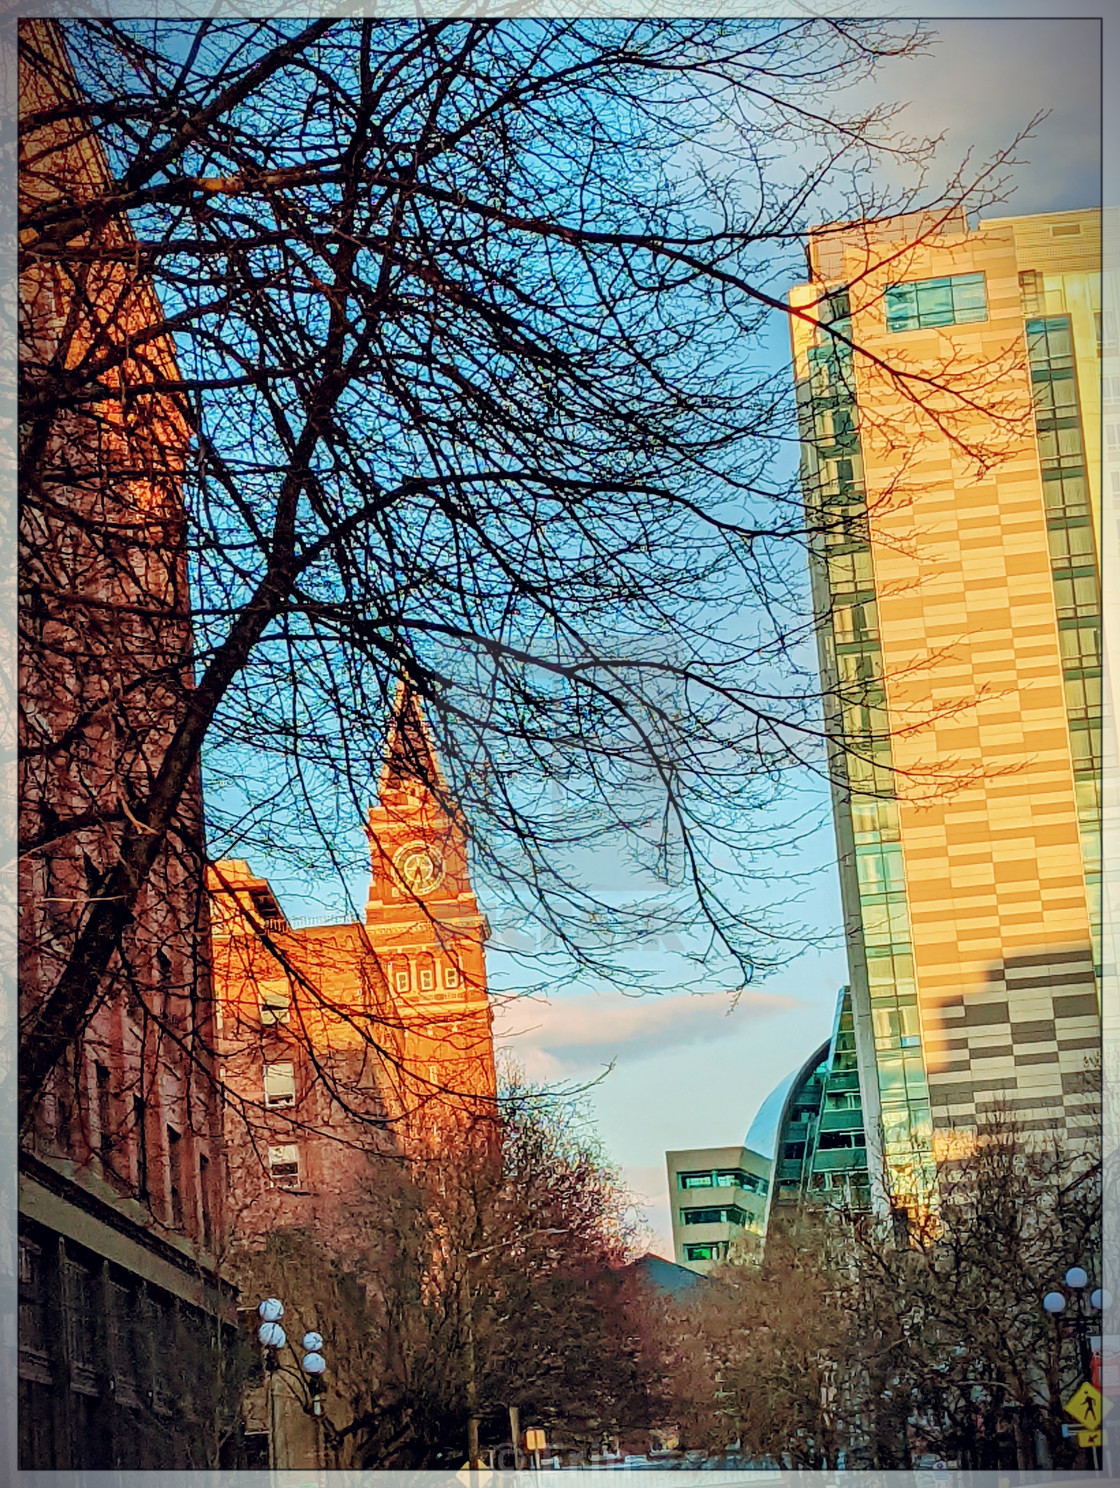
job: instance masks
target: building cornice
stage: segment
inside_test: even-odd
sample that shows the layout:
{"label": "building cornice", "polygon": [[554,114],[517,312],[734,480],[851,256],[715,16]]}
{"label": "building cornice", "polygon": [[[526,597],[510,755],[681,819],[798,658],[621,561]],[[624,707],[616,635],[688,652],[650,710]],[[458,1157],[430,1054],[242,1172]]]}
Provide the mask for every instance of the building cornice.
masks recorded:
{"label": "building cornice", "polygon": [[223,1315],[231,1312],[236,1300],[236,1288],[214,1269],[152,1229],[141,1224],[64,1173],[50,1161],[25,1151],[19,1157],[19,1214],[38,1222],[207,1312]]}

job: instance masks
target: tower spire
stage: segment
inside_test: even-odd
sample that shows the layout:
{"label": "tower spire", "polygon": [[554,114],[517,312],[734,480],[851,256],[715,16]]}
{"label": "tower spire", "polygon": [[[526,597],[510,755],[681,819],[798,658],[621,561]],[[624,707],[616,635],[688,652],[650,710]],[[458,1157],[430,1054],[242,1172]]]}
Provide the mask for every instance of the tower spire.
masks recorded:
{"label": "tower spire", "polygon": [[379,803],[383,808],[411,804],[426,796],[433,796],[444,802],[447,798],[446,781],[439,764],[420,700],[412,684],[405,676],[397,684],[392,706],[392,713],[378,785]]}

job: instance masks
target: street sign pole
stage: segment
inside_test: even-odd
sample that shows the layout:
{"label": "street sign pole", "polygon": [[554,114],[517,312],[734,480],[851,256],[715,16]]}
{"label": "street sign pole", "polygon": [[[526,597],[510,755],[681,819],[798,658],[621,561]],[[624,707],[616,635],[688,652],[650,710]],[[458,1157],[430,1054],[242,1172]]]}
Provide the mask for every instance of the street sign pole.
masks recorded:
{"label": "street sign pole", "polygon": [[1087,1377],[1082,1384],[1065,1403],[1064,1408],[1078,1423],[1077,1439],[1080,1446],[1091,1451],[1095,1470],[1099,1470],[1101,1450],[1103,1443],[1103,1420],[1113,1405]]}

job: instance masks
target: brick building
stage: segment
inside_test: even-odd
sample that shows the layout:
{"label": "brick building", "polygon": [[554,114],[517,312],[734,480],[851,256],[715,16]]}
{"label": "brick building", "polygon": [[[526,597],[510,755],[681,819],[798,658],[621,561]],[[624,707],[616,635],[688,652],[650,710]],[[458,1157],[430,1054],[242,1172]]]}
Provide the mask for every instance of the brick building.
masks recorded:
{"label": "brick building", "polygon": [[[79,215],[111,180],[100,142],[68,107],[78,95],[59,29],[48,21],[20,23],[20,193],[24,224],[20,280],[21,427],[20,764],[20,1034],[24,1051],[44,1037],[44,1007],[73,959],[85,916],[113,864],[130,812],[159,768],[192,681],[181,479],[191,432],[182,404],[151,382],[176,375],[172,343],[150,331],[162,317],[151,283],[127,261],[128,234],[120,224],[75,235],[73,259],[36,251],[35,213],[62,204]],[[195,779],[98,987],[82,1032],[23,1108],[19,1200],[19,1392],[21,1465],[26,1468],[203,1467],[233,1460],[225,1383],[233,1297],[216,1272],[223,1227],[223,1188],[207,916],[201,869],[201,794]]]}
{"label": "brick building", "polygon": [[487,929],[469,882],[466,843],[415,696],[400,690],[379,784],[379,804],[368,814],[372,870],[365,922],[296,926],[287,918],[268,882],[242,860],[222,860],[211,869],[212,926],[224,1085],[227,1095],[226,1140],[231,1197],[245,1216],[230,1221],[233,1239],[244,1244],[284,1226],[329,1223],[340,1238],[346,1227],[346,1207],[367,1184],[370,1160],[393,1155],[413,1161],[438,1148],[440,1131],[482,1121],[494,1109],[495,1073],[483,945]]}
{"label": "brick building", "polygon": [[[229,1232],[246,1286],[276,1292],[283,1285],[259,1254],[271,1238],[290,1232],[314,1235],[340,1259],[367,1253],[371,1237],[397,1223],[390,1195],[467,1141],[491,1142],[495,1073],[483,946],[487,929],[469,882],[465,836],[415,696],[402,687],[398,695],[379,784],[379,804],[368,814],[372,869],[365,923],[293,925],[266,880],[242,860],[224,859],[211,869],[212,927],[226,1114]],[[274,1401],[253,1390],[245,1400],[249,1437],[272,1433],[272,1465],[298,1467],[322,1460],[298,1385],[273,1376]],[[294,1339],[308,1326],[329,1328],[330,1320],[306,1313],[306,1298],[286,1296]],[[327,1411],[346,1408],[332,1399],[328,1374]]]}

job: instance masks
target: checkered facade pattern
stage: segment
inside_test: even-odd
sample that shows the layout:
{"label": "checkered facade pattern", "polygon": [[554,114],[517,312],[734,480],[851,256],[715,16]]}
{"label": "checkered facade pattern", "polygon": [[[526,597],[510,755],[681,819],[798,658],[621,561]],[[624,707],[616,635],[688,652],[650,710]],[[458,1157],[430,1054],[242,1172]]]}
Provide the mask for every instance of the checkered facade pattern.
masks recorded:
{"label": "checkered facade pattern", "polygon": [[1007,1120],[1076,1148],[1097,1141],[1100,1121],[1100,447],[1100,218],[1090,211],[981,222],[921,217],[820,233],[812,248],[814,279],[791,294],[807,508],[813,532],[814,588],[833,762],[834,796],[855,1023],[870,1165],[879,1160],[896,1195],[928,1185],[937,1156],[993,1122]]}

